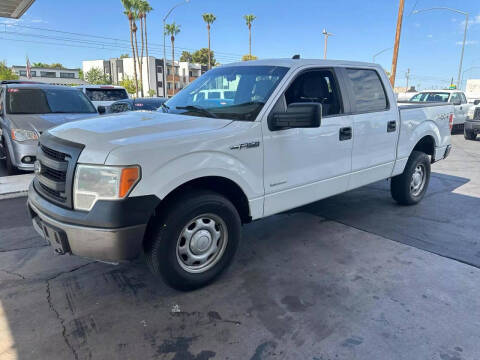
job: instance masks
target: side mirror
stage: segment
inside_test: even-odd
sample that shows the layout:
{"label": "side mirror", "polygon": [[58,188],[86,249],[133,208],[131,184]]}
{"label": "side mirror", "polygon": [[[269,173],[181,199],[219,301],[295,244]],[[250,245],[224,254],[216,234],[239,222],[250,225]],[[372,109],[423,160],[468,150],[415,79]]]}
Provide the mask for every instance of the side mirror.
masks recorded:
{"label": "side mirror", "polygon": [[311,103],[293,103],[289,105],[286,112],[276,112],[271,115],[269,125],[270,130],[279,130],[291,128],[315,128],[320,126],[322,114],[322,105],[319,103],[309,102]]}
{"label": "side mirror", "polygon": [[453,101],[452,104],[456,106],[461,105],[461,101],[459,100],[455,100],[457,101]]}
{"label": "side mirror", "polygon": [[480,105],[480,100],[475,100],[473,104],[476,105]]}
{"label": "side mirror", "polygon": [[101,115],[106,113],[106,109],[105,106],[99,105],[97,108],[98,113],[101,114]]}

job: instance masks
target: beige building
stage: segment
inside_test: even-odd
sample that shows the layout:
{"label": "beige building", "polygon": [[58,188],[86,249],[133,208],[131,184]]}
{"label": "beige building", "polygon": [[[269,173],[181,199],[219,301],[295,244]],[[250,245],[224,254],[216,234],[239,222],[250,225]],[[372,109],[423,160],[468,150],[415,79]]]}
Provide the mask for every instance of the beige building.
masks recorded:
{"label": "beige building", "polygon": [[[149,90],[153,90],[155,95],[161,97],[172,96],[207,71],[207,67],[200,64],[174,61],[174,75],[172,70],[171,61],[167,61],[167,73],[164,77],[163,70],[163,60],[150,56],[142,58],[143,91],[145,96],[148,96]],[[82,66],[84,74],[93,68],[98,68],[111,78],[113,84],[117,84],[126,77],[134,79],[134,69],[133,58],[113,58],[108,60],[87,60],[82,62]],[[137,62],[137,77],[140,81],[139,65]],[[175,90],[173,85],[175,80]]]}

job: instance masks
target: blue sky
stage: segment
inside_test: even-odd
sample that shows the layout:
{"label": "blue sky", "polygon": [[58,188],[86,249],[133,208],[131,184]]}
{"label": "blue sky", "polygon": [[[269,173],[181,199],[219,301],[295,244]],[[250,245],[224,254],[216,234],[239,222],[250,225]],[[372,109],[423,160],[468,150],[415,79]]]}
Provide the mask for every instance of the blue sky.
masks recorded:
{"label": "blue sky", "polygon": [[[375,53],[393,46],[398,6],[398,0],[373,0],[369,1],[347,0],[328,1],[320,0],[222,0],[191,0],[191,2],[176,9],[168,20],[181,24],[181,33],[177,36],[176,47],[196,50],[207,45],[206,29],[200,14],[211,11],[218,17],[212,28],[212,49],[216,51],[218,60],[223,63],[230,62],[248,52],[248,31],[242,16],[251,12],[257,16],[253,29],[253,53],[261,58],[288,57],[298,53],[305,58],[319,58],[323,56],[323,38],[321,34],[323,27],[335,35],[329,38],[328,58],[370,61]],[[58,33],[28,28],[34,27],[101,36],[116,39],[129,40],[128,24],[123,12],[121,0],[87,0],[81,1],[37,0],[19,21],[0,19],[0,45],[2,49],[2,58],[10,65],[24,65],[26,55],[34,62],[59,62],[69,67],[81,67],[81,60],[115,57],[128,51],[128,42]],[[406,0],[404,21],[397,72],[397,86],[405,85],[405,71],[411,68],[411,84],[422,88],[448,85],[449,79],[457,77],[463,31],[464,16],[447,11],[434,11],[411,15],[411,10],[442,6],[454,7],[470,13],[471,23],[468,30],[468,44],[465,51],[464,69],[479,66],[466,72],[464,76],[480,78],[480,0]],[[152,45],[151,54],[161,58],[162,28],[162,17],[178,0],[149,0],[154,10],[149,17],[149,40]],[[388,70],[391,66],[392,50],[388,50],[375,59]],[[84,42],[81,48],[73,47],[77,39],[84,41],[94,41],[109,44],[105,46]],[[67,37],[67,42],[58,40]],[[171,56],[167,47],[167,57]]]}

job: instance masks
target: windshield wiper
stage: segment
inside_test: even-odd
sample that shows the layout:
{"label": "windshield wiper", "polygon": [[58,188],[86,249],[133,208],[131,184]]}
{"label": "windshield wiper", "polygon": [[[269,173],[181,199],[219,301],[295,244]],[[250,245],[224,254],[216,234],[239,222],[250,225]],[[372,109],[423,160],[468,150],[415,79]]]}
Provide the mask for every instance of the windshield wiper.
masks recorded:
{"label": "windshield wiper", "polygon": [[162,103],[161,106],[162,108],[168,112],[168,110],[171,108],[169,106],[164,103]]}
{"label": "windshield wiper", "polygon": [[196,111],[203,114],[213,118],[218,118],[218,116],[212,112],[205,108],[198,106],[193,105],[190,105],[186,106],[178,106],[175,108],[181,110]]}

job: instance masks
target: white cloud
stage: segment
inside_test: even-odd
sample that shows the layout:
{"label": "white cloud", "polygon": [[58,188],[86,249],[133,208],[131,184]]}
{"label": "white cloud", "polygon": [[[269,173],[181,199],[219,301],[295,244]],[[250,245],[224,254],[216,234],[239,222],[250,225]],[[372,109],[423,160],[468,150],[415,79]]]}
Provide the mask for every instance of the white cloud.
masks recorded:
{"label": "white cloud", "polygon": [[416,23],[413,25],[417,28],[421,27],[421,24],[420,23]]}
{"label": "white cloud", "polygon": [[[465,43],[465,45],[477,45],[478,43],[478,41],[476,40],[467,40]],[[463,43],[463,41],[458,41],[457,40],[456,45],[462,45]]]}
{"label": "white cloud", "polygon": [[427,37],[428,38],[433,38],[433,35],[432,34],[428,34]]}
{"label": "white cloud", "polygon": [[[480,24],[480,14],[475,16],[474,17],[469,19],[468,24],[469,27]],[[465,26],[465,21],[464,19],[461,23],[462,28],[466,27]]]}

